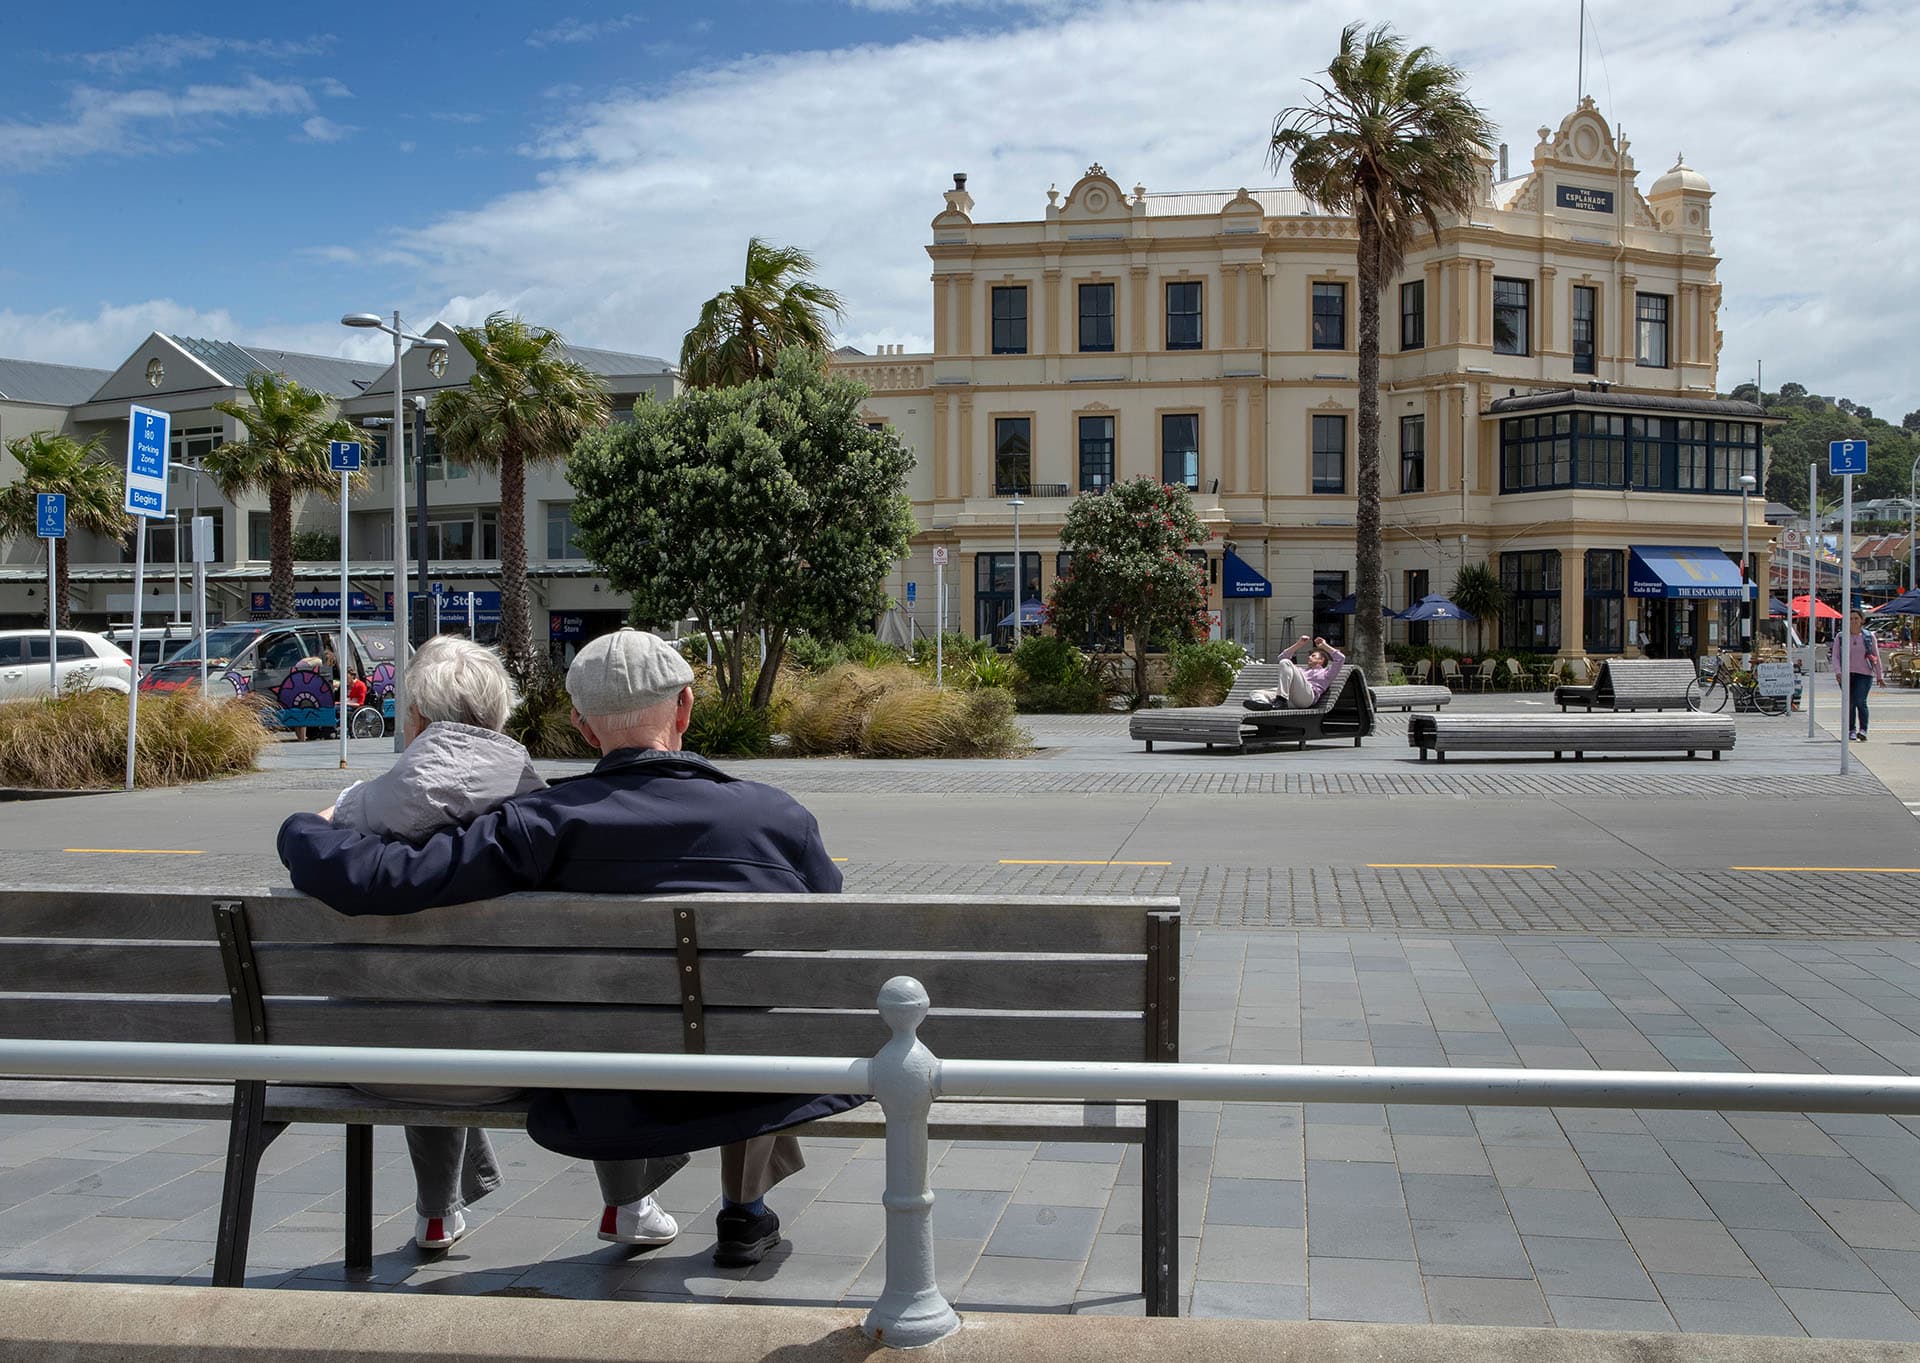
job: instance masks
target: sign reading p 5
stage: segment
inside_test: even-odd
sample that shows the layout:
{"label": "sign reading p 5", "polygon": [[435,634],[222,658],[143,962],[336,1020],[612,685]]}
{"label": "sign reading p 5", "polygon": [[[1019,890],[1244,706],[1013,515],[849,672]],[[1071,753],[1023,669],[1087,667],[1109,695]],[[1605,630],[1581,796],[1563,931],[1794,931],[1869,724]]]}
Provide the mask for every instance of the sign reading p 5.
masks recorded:
{"label": "sign reading p 5", "polygon": [[130,409],[129,434],[124,510],[129,514],[150,518],[164,518],[167,513],[167,458],[170,430],[170,413],[133,405]]}

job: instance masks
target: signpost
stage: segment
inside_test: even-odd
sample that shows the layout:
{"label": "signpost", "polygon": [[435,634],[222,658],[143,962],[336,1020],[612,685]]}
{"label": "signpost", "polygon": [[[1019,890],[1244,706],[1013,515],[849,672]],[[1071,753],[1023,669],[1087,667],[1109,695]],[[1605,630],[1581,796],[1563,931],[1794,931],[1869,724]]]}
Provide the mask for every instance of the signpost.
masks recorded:
{"label": "signpost", "polygon": [[1817,492],[1817,463],[1810,462],[1808,472],[1809,486],[1807,616],[1805,642],[1805,675],[1807,679],[1806,695],[1809,739],[1816,739],[1817,658],[1813,642],[1819,563],[1816,544],[1819,534]]}
{"label": "signpost", "polygon": [[200,696],[206,698],[209,666],[206,643],[206,565],[214,560],[213,517],[196,515],[192,521],[192,554],[194,581],[194,619],[200,675]]}
{"label": "signpost", "polygon": [[58,693],[57,664],[56,541],[66,536],[66,498],[64,494],[36,494],[36,516],[37,534],[47,541],[47,587],[49,642],[49,659],[51,694]]}
{"label": "signpost", "polygon": [[943,687],[943,660],[946,596],[944,582],[944,574],[950,552],[945,545],[933,547],[932,557],[936,570],[936,687]]}
{"label": "signpost", "polygon": [[335,672],[337,730],[339,746],[339,769],[347,769],[348,715],[348,662],[351,652],[348,630],[350,592],[349,581],[349,488],[351,477],[361,470],[363,450],[361,441],[329,441],[329,465],[340,477],[339,506],[340,597]]}
{"label": "signpost", "polygon": [[133,684],[130,688],[124,789],[132,791],[134,782],[139,682],[138,661],[141,655],[141,629],[148,520],[166,518],[168,489],[167,467],[171,414],[133,404],[130,408],[127,459],[123,511],[141,520],[137,535],[132,622],[132,655],[135,661]]}
{"label": "signpost", "polygon": [[1854,602],[1851,574],[1853,558],[1853,476],[1867,472],[1869,443],[1864,440],[1840,440],[1829,442],[1829,473],[1841,477],[1843,486],[1841,580],[1841,620],[1837,627],[1847,642],[1838,650],[1839,682],[1843,712],[1842,722],[1837,731],[1840,737],[1840,774],[1849,773],[1851,734],[1846,731],[1852,717],[1850,656],[1851,652],[1850,615]]}

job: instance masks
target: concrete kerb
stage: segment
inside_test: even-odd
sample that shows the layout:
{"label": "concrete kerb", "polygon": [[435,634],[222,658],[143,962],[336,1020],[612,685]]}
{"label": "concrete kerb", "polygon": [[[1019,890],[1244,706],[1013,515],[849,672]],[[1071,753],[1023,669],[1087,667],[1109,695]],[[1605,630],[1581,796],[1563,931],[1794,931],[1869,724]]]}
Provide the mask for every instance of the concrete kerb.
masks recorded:
{"label": "concrete kerb", "polygon": [[[884,1350],[860,1332],[858,1313],[841,1309],[418,1296],[42,1282],[0,1282],[0,1363],[360,1363],[441,1359],[475,1363],[862,1363]],[[1499,1363],[1885,1363],[1913,1358],[1911,1344],[1540,1329],[1216,1320],[1178,1320],[976,1312],[954,1334],[915,1353],[931,1363],[1000,1363],[1012,1359],[1067,1363],[1227,1363],[1252,1358],[1284,1363],[1421,1363],[1439,1359]]]}

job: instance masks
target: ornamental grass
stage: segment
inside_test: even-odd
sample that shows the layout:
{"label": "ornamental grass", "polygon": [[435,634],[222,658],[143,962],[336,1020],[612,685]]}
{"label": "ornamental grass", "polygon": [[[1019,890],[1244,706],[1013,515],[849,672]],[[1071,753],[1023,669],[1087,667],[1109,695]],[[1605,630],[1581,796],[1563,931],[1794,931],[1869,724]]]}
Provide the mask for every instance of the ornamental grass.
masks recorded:
{"label": "ornamental grass", "polygon": [[1013,724],[1014,705],[1010,694],[993,688],[936,689],[915,669],[895,664],[874,668],[844,663],[802,686],[784,725],[790,752],[797,756],[835,755],[897,758],[998,757],[1024,751],[1031,738]]}
{"label": "ornamental grass", "polygon": [[[118,787],[124,778],[128,702],[126,694],[102,689],[0,704],[0,786],[37,789],[94,789]],[[135,758],[135,784],[142,787],[174,786],[252,771],[271,736],[262,721],[262,703],[246,698],[208,702],[187,691],[142,695]]]}

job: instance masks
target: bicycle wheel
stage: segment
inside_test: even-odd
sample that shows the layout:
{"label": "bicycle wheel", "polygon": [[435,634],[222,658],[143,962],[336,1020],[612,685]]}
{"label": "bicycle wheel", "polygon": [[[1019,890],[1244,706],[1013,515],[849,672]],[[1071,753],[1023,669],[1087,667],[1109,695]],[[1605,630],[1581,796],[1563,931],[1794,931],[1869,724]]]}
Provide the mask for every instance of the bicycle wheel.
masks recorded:
{"label": "bicycle wheel", "polygon": [[1769,716],[1779,716],[1788,713],[1789,703],[1787,696],[1763,695],[1756,692],[1752,698],[1753,708],[1760,713]]}
{"label": "bicycle wheel", "polygon": [[1720,713],[1729,702],[1729,691],[1727,685],[1716,676],[1704,681],[1697,678],[1688,685],[1687,702],[1689,710],[1706,713]]}
{"label": "bicycle wheel", "polygon": [[378,738],[384,733],[384,719],[379,709],[369,706],[363,706],[352,713],[349,723],[349,733],[353,738]]}

